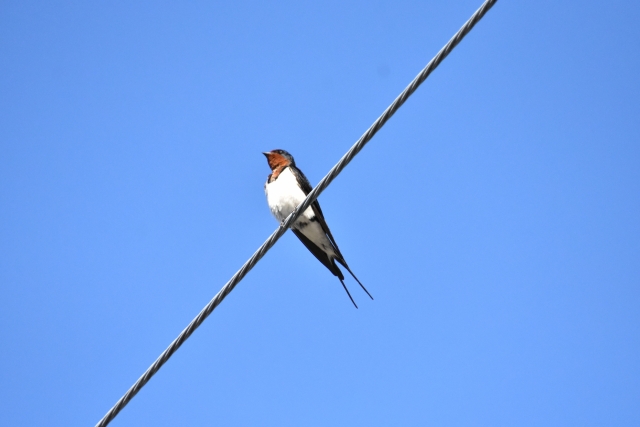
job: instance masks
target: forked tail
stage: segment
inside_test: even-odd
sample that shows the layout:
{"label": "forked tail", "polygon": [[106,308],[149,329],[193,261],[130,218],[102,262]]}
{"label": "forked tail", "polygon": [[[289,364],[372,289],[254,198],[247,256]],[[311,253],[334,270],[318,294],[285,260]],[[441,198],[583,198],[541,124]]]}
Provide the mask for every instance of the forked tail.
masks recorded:
{"label": "forked tail", "polygon": [[[357,282],[366,293],[372,300],[374,299],[368,291],[355,275],[344,261],[337,258],[336,257],[336,261],[338,261],[341,265],[347,269],[347,270],[351,275]],[[344,282],[343,285],[344,287]]]}

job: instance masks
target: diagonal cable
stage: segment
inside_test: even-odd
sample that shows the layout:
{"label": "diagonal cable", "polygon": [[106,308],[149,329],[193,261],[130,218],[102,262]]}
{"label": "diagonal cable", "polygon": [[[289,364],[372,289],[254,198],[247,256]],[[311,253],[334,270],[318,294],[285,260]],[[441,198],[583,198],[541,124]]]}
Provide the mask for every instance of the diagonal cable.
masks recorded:
{"label": "diagonal cable", "polygon": [[296,208],[251,257],[232,277],[214,297],[136,382],[118,401],[98,423],[95,427],[106,427],[116,416],[203,322],[212,312],[279,239],[294,222],[317,198],[373,137],[377,132],[414,92],[418,87],[458,44],[474,26],[498,0],[486,0],[481,6],[393,102],[307,196],[305,200]]}

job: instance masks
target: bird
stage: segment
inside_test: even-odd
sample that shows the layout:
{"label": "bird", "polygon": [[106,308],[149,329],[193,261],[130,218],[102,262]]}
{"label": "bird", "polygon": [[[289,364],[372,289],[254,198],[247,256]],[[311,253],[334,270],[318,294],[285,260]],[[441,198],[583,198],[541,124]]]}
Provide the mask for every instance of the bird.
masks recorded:
{"label": "bird", "polygon": [[[298,168],[292,155],[283,149],[275,149],[264,153],[271,171],[264,186],[268,204],[272,214],[281,223],[287,218],[312,190],[310,183],[302,171]],[[336,262],[346,269],[373,301],[372,296],[351,270],[340,251],[336,242],[326,222],[318,201],[316,199],[291,226],[291,230],[304,245],[332,274],[338,278],[354,306],[358,308],[344,282],[344,276]]]}

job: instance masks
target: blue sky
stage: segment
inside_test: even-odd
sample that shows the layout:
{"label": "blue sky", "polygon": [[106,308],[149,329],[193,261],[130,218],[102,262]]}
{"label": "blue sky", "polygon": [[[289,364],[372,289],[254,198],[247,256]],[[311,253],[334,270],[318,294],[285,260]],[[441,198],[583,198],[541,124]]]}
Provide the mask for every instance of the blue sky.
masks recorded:
{"label": "blue sky", "polygon": [[[112,426],[330,426],[514,426],[624,426],[640,424],[640,31],[638,2],[520,2],[501,0],[320,197],[325,216],[350,266],[375,297],[371,302],[352,279],[346,281],[361,309],[354,310],[338,281],[288,232],[116,419]],[[94,425],[277,226],[267,207],[262,187],[269,171],[261,152],[279,147],[289,151],[315,185],[482,2],[465,0],[422,2],[7,2],[0,4],[0,297],[0,425]]]}

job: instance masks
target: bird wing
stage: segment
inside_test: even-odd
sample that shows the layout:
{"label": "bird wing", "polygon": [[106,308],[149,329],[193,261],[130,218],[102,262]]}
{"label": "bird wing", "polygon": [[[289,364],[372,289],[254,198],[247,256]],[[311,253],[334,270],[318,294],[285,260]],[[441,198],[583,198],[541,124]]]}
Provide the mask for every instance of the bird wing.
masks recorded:
{"label": "bird wing", "polygon": [[341,279],[345,279],[341,271],[329,257],[327,253],[315,244],[300,231],[293,228],[291,229],[293,232],[311,253],[331,272]]}
{"label": "bird wing", "polygon": [[[341,271],[332,259],[330,259],[326,252],[319,247],[308,238],[301,232],[293,228],[291,229],[312,254],[336,276],[339,278],[352,303],[357,306],[354,301],[344,283],[344,276]],[[348,266],[338,247],[324,218],[318,201],[317,200],[312,203],[311,207],[322,229],[329,239],[334,249],[336,255],[334,259],[344,266],[351,275],[373,301],[372,296],[351,270]],[[313,190],[307,178],[300,170],[293,166],[291,169],[295,176],[298,184],[306,196]]]}
{"label": "bird wing", "polygon": [[[317,199],[310,205],[322,229],[329,239],[334,248],[337,255],[344,261],[336,242],[332,235],[328,225],[326,222],[319,203]],[[312,187],[308,180],[301,170],[296,167],[291,167],[292,170],[300,187],[306,196],[312,191]]]}

